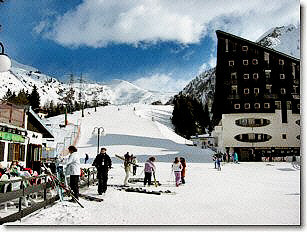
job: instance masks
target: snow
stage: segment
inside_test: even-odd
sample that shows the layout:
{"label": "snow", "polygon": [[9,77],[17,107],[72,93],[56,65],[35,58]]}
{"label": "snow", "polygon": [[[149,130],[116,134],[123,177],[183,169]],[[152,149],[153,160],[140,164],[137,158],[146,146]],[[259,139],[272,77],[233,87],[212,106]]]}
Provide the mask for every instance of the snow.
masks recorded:
{"label": "snow", "polygon": [[18,63],[17,61],[13,60],[12,63],[12,67],[8,72],[0,73],[0,80],[2,84],[0,87],[0,99],[4,96],[8,89],[17,94],[22,89],[31,93],[33,87],[35,84],[40,95],[41,106],[51,102],[51,100],[55,103],[61,103],[64,96],[66,96],[66,92],[73,88],[75,92],[72,101],[76,100],[79,101],[79,97],[80,89],[82,89],[82,100],[90,102],[91,104],[95,96],[99,103],[106,100],[115,105],[122,105],[136,103],[151,103],[159,100],[163,103],[166,103],[176,93],[170,92],[158,92],[145,90],[127,81],[121,80],[114,80],[109,83],[96,83],[92,81],[84,80],[83,81],[80,88],[80,77],[74,77],[73,83],[64,83],[60,82],[55,78],[42,73],[38,70],[32,67]]}
{"label": "snow", "polygon": [[[101,138],[101,145],[107,147],[107,152],[113,160],[113,167],[109,173],[109,184],[122,185],[125,177],[122,161],[114,157],[115,154],[122,155],[128,151],[136,155],[140,165],[144,166],[144,160],[151,155],[157,156],[156,168],[156,179],[163,185],[156,187],[145,187],[149,190],[171,190],[176,195],[154,195],[121,191],[115,187],[109,186],[102,202],[96,202],[79,199],[85,208],[83,209],[75,203],[57,201],[55,205],[35,212],[19,221],[7,224],[12,225],[300,225],[300,171],[292,167],[291,163],[286,162],[262,163],[241,163],[237,164],[229,163],[223,164],[221,172],[215,169],[211,159],[212,151],[185,145],[182,138],[174,133],[170,121],[172,106],[154,106],[138,104],[123,106],[113,106],[99,107],[95,113],[92,109],[85,111],[85,117],[81,118],[80,111],[68,116],[69,123],[81,124],[81,136],[77,147],[82,157],[86,151],[92,159],[96,155],[97,137],[91,133],[94,127],[103,126],[107,134]],[[171,171],[171,165],[175,156],[183,156],[187,159],[186,182],[183,186],[175,187],[174,177]],[[68,127],[59,130],[56,125],[65,119],[62,115],[48,119],[52,129],[57,131],[56,139],[60,142],[72,129]],[[98,197],[96,185],[80,189],[80,192]],[[143,168],[138,168],[136,177],[143,177]],[[129,185],[135,187],[143,187],[141,182]],[[91,164],[83,164],[85,168]]]}
{"label": "snow", "polygon": [[295,57],[299,59],[300,57],[300,28],[294,25],[287,25],[289,26],[276,27],[269,30],[257,39],[256,42],[273,49]]}
{"label": "snow", "polygon": [[[211,163],[191,163],[188,159],[187,167],[186,182],[184,186],[175,187],[170,171],[171,163],[156,163],[157,169],[157,178],[163,185],[158,187],[145,187],[151,190],[170,190],[177,193],[173,195],[153,195],[121,191],[109,186],[103,202],[92,202],[80,199],[85,208],[80,208],[76,203],[60,202],[49,208],[40,210],[24,218],[20,221],[9,224],[14,225],[117,225],[300,225],[300,172],[292,167],[290,163],[257,163],[241,163],[237,164],[227,163],[222,166],[222,171],[217,171]],[[115,164],[109,173],[109,184],[122,184],[125,174],[120,164]],[[97,186],[90,186],[90,188],[81,190],[85,193],[97,196]],[[138,177],[143,175],[140,168],[137,173]],[[143,186],[139,182],[131,186]]]}
{"label": "snow", "polygon": [[[172,127],[170,116],[174,107],[161,105],[131,104],[132,105],[115,106],[111,105],[103,107],[98,107],[96,112],[92,109],[86,109],[82,119],[80,111],[73,114],[68,114],[68,122],[75,125],[81,124],[81,133],[77,147],[82,157],[81,158],[85,157],[86,152],[90,158],[95,158],[97,151],[97,134],[93,132],[95,128],[103,127],[105,131],[105,136],[100,136],[100,147],[105,146],[108,152],[115,162],[121,162],[114,158],[115,154],[122,155],[128,151],[136,156],[138,160],[144,162],[150,156],[155,156],[160,161],[165,162],[169,162],[179,155],[187,158],[193,154],[193,162],[209,162],[214,151],[186,145],[194,143],[185,139],[175,133]],[[64,124],[64,115],[60,115],[52,118],[46,119],[46,124],[51,124],[50,130],[54,131],[57,142],[64,142],[64,134],[66,138],[73,130],[73,126],[69,126],[60,130],[58,124]]]}

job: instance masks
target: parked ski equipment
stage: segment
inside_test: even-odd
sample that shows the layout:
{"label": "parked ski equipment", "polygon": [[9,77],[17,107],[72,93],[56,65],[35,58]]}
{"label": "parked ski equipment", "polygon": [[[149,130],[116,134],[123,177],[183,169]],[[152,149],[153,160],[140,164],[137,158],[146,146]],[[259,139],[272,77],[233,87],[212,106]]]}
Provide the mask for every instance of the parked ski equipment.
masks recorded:
{"label": "parked ski equipment", "polygon": [[83,209],[84,207],[71,192],[71,190],[69,186],[67,186],[57,178],[57,176],[52,173],[50,169],[46,167],[44,163],[43,164],[43,165],[45,169],[45,170],[52,178],[55,184],[64,190],[65,190],[65,191],[69,196],[73,198],[73,200],[77,202]]}

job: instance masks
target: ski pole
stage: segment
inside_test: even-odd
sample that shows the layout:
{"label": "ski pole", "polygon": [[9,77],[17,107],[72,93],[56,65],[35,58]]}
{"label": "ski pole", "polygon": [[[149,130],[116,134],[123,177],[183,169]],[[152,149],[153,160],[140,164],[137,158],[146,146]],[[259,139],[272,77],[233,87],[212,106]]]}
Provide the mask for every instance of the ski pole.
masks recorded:
{"label": "ski pole", "polygon": [[155,172],[154,170],[153,174],[155,187],[157,187],[158,186],[156,181]]}

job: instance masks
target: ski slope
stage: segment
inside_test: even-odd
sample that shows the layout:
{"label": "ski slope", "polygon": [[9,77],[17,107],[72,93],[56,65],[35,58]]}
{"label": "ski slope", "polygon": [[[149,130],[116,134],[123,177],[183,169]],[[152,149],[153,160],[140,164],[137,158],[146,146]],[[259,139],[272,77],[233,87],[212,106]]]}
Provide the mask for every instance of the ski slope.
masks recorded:
{"label": "ski slope", "polygon": [[[114,162],[121,162],[114,158],[115,154],[123,155],[127,152],[135,155],[140,162],[144,162],[150,156],[155,156],[159,162],[172,162],[176,156],[183,156],[190,162],[210,162],[213,152],[209,149],[202,149],[198,147],[190,146],[192,142],[187,140],[176,134],[173,130],[170,118],[173,110],[173,106],[157,106],[142,104],[133,104],[129,105],[116,106],[112,105],[98,108],[96,113],[93,109],[85,109],[84,118],[81,117],[81,112],[77,112],[68,115],[68,121],[73,124],[77,125],[81,124],[81,132],[77,147],[81,158],[85,157],[86,152],[90,158],[95,158],[97,151],[97,128],[104,127],[105,135],[100,137],[100,147],[106,147],[108,153]],[[64,124],[64,114],[53,118],[46,119],[46,123],[53,125],[50,129],[55,132],[56,139],[59,143],[68,132],[72,132],[73,126],[68,126],[67,128],[59,129],[58,124]]]}

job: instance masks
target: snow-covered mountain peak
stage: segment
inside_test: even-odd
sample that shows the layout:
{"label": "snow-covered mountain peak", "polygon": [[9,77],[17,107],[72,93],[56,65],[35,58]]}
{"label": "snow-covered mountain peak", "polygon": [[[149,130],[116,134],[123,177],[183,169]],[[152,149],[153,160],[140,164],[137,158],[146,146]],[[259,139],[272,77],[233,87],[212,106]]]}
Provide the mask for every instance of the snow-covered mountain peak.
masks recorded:
{"label": "snow-covered mountain peak", "polygon": [[152,92],[141,88],[125,80],[114,79],[108,83],[98,83],[84,78],[81,85],[78,79],[71,84],[69,80],[67,83],[63,83],[54,78],[42,73],[37,69],[30,66],[24,65],[12,59],[12,66],[10,71],[2,73],[0,73],[0,81],[3,83],[0,86],[0,100],[9,89],[17,94],[20,90],[24,89],[26,91],[31,92],[35,84],[38,89],[41,100],[41,105],[44,105],[52,100],[55,103],[62,102],[63,97],[65,97],[67,92],[73,87],[74,93],[72,101],[79,100],[79,94],[82,90],[82,100],[91,103],[95,97],[98,102],[109,102],[116,105],[122,105],[134,103],[147,103],[149,104],[156,101],[160,101],[165,104],[173,95],[173,93]]}
{"label": "snow-covered mountain peak", "polygon": [[298,58],[300,57],[300,28],[296,26],[291,24],[291,25],[279,27],[276,27],[269,30],[257,39],[256,42],[262,45],[273,49],[295,57]]}

